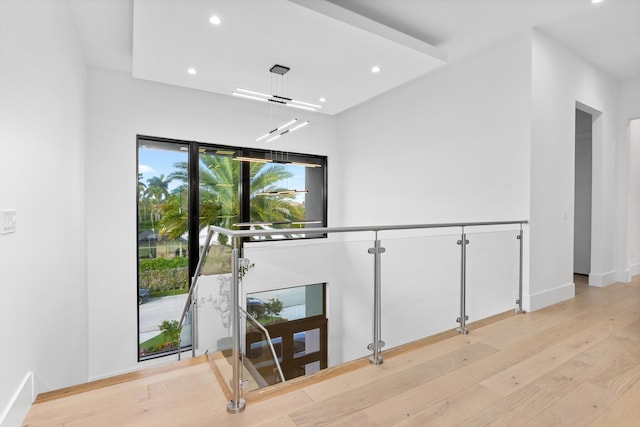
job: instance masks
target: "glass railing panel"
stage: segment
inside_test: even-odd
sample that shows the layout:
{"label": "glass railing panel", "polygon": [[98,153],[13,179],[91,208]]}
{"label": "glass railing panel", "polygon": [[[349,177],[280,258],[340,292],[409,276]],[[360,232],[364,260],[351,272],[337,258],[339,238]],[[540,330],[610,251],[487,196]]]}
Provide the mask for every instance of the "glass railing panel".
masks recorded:
{"label": "glass railing panel", "polygon": [[[248,242],[244,247],[242,263],[245,267],[240,285],[240,301],[247,313],[271,334],[273,346],[286,380],[371,355],[374,302],[374,255],[368,251],[374,247],[375,232],[357,232],[328,238],[299,241]],[[461,228],[452,229],[384,231],[377,233],[385,252],[381,254],[382,317],[380,338],[386,343],[382,352],[459,326],[461,285]],[[518,289],[519,269],[519,251],[518,230],[488,227],[465,230],[469,243],[466,247],[466,314],[470,323],[514,308]],[[199,352],[231,349],[231,276],[227,273],[202,275],[198,296]],[[241,322],[241,352],[245,355],[243,364],[244,390],[276,383],[275,364],[264,333],[244,318]],[[323,360],[314,358],[317,352],[324,354]],[[231,352],[224,352],[229,360]]]}
{"label": "glass railing panel", "polygon": [[469,241],[467,248],[467,313],[471,322],[510,310],[515,309],[518,297],[519,277],[519,242],[517,238],[519,231],[512,228],[511,230],[493,231],[489,230],[479,231],[468,230],[467,237]]}
{"label": "glass railing panel", "polygon": [[381,256],[382,268],[382,339],[386,344],[382,351],[457,327],[456,319],[459,314],[460,272],[460,248],[457,244],[458,235],[444,234],[440,232],[413,230],[400,232],[388,232],[381,235],[381,244],[385,251]]}
{"label": "glass railing panel", "polygon": [[[273,357],[267,336],[258,328],[252,326],[247,329],[247,333],[243,335],[243,339],[241,343],[240,364],[240,381],[242,394],[281,382],[281,377]],[[222,377],[224,383],[231,386],[233,379],[233,355],[230,347],[210,354],[208,359]],[[282,354],[281,337],[275,337],[273,347],[276,354]]]}
{"label": "glass railing panel", "polygon": [[[246,392],[271,385],[281,382],[280,369],[278,364],[282,362],[283,346],[283,340],[281,336],[269,336],[249,320],[246,325],[246,330],[243,357],[243,390]],[[278,363],[276,363],[276,359],[273,355],[274,351],[277,358]],[[269,337],[271,338],[271,344],[270,346]]]}
{"label": "glass railing panel", "polygon": [[[212,239],[210,249],[204,261],[201,274],[198,279],[198,285],[194,297],[196,303],[198,331],[196,354],[202,354],[226,350],[232,347],[231,331],[232,321],[232,294],[231,271],[231,248]],[[204,238],[200,240],[204,242]]]}
{"label": "glass railing panel", "polygon": [[[254,298],[266,303],[275,298],[282,301],[283,308],[277,317],[278,321],[291,323],[329,319],[332,328],[320,325],[326,330],[328,345],[323,350],[326,355],[326,362],[319,363],[323,367],[336,365],[368,355],[367,345],[372,341],[370,325],[373,299],[372,278],[372,258],[367,251],[372,244],[370,240],[358,240],[318,239],[301,242],[270,242],[252,243],[245,245],[244,255],[253,266],[243,279],[243,292],[247,300],[247,310],[251,312],[250,304],[255,304]],[[314,327],[289,331],[284,340],[300,346],[301,332],[317,329]],[[309,374],[314,368],[314,361],[295,368]]]}

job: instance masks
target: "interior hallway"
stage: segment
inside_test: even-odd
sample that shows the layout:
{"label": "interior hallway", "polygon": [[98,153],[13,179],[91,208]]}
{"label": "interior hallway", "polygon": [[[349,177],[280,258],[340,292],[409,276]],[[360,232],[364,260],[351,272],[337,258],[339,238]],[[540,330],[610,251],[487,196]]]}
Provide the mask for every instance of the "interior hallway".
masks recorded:
{"label": "interior hallway", "polygon": [[384,353],[384,364],[375,367],[363,361],[320,373],[316,378],[299,380],[247,395],[247,409],[239,415],[226,414],[227,398],[219,386],[212,368],[205,358],[183,361],[177,370],[175,365],[127,375],[102,382],[103,387],[84,392],[82,387],[70,391],[79,393],[58,399],[54,393],[41,397],[28,414],[23,426],[295,426],[328,425],[386,426],[395,425],[507,425],[636,426],[640,416],[640,275],[629,284],[616,284],[603,288],[588,287],[578,275],[575,298],[535,312],[522,315],[503,315],[497,321],[483,325],[470,325],[470,335],[453,334],[430,345],[413,344],[399,350]]}

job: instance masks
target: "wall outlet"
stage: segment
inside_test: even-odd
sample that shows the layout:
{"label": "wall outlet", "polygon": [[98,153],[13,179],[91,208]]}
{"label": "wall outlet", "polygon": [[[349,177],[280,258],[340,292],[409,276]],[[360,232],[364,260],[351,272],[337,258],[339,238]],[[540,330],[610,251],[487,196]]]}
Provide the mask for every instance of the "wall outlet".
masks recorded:
{"label": "wall outlet", "polygon": [[16,231],[16,210],[0,210],[0,234],[6,234],[11,233]]}

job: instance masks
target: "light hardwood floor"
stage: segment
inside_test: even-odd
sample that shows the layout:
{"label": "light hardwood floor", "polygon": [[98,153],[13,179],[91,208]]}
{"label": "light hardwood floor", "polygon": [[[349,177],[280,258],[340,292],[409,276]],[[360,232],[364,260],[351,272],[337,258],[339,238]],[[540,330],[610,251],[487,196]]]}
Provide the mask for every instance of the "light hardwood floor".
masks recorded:
{"label": "light hardwood floor", "polygon": [[359,361],[322,373],[316,377],[275,386],[269,390],[247,394],[247,409],[237,416],[225,413],[227,399],[216,378],[216,361],[201,358],[76,389],[45,395],[32,407],[23,426],[309,426],[313,425],[358,426],[474,426],[491,425],[514,426],[640,426],[640,276],[630,284],[617,284],[604,288],[587,287],[577,276],[576,298],[533,313],[503,316],[490,324],[470,326],[470,335],[445,334],[424,344],[413,344],[396,351],[384,353],[384,363],[378,367]]}

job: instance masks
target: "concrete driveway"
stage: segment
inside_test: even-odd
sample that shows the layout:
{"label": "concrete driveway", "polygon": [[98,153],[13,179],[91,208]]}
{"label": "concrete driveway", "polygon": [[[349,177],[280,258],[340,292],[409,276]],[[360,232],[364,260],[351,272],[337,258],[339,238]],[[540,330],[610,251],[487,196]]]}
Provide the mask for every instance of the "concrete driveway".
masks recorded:
{"label": "concrete driveway", "polygon": [[187,294],[180,294],[182,295],[169,296],[154,298],[147,298],[144,303],[139,306],[139,323],[140,343],[158,334],[159,330],[159,325],[165,320],[179,320],[187,298]]}

